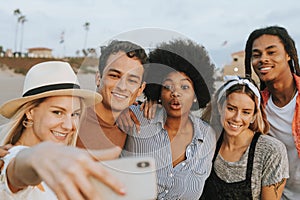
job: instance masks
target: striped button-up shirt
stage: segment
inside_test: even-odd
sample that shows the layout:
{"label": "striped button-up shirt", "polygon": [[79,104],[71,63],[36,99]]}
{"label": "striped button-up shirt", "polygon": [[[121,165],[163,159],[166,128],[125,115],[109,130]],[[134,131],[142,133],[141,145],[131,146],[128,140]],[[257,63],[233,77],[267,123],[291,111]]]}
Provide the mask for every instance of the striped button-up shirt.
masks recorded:
{"label": "striped button-up shirt", "polygon": [[212,165],[212,160],[215,148],[216,141],[216,137],[215,133],[208,124],[204,122],[199,118],[190,113],[189,117],[193,123],[194,133],[191,143],[186,148],[186,160],[185,160],[173,167],[172,160],[171,143],[167,132],[164,128],[164,123],[166,118],[166,114],[163,108],[157,110],[155,118],[151,120],[149,120],[143,117],[143,112],[139,111],[139,107],[133,106],[131,108],[139,120],[141,125],[141,129],[140,133],[136,133],[136,129],[134,128],[132,133],[128,133],[127,142],[121,156],[150,156],[155,158],[157,171],[157,177],[158,195],[157,199],[166,200],[186,199],[187,200],[199,199],[202,193],[203,187],[206,179],[210,173]]}

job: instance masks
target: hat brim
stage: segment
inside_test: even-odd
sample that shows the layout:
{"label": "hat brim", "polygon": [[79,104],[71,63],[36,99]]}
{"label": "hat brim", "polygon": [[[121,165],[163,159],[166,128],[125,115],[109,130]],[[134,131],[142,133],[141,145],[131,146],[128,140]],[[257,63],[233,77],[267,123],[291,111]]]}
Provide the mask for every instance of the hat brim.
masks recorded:
{"label": "hat brim", "polygon": [[5,102],[0,108],[0,114],[5,117],[7,118],[11,118],[24,104],[33,100],[47,97],[62,96],[68,96],[81,97],[86,106],[89,106],[94,105],[101,102],[102,101],[102,97],[99,93],[88,90],[82,89],[63,89],[61,90],[57,90],[45,92],[38,94],[25,97],[18,98]]}

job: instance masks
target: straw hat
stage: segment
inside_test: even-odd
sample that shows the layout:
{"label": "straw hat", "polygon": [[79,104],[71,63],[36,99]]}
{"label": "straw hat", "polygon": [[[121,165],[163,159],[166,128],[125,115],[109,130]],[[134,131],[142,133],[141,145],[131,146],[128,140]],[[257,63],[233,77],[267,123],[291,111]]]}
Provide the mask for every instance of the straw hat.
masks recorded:
{"label": "straw hat", "polygon": [[89,90],[81,89],[76,75],[71,67],[67,62],[55,61],[49,61],[47,62],[40,63],[34,66],[27,72],[24,83],[22,97],[11,100],[3,104],[0,108],[0,114],[7,118],[11,118],[24,104],[30,101],[41,98],[55,96],[64,96],[69,95],[78,97],[82,97],[84,102],[87,106],[92,105],[98,103],[102,101],[102,96],[95,92]]}

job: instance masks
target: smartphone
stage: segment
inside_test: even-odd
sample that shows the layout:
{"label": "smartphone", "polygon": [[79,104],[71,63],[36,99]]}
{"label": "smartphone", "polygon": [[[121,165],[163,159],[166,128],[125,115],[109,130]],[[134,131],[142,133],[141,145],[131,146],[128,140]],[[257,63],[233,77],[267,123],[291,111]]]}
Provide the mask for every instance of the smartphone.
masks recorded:
{"label": "smartphone", "polygon": [[155,162],[154,158],[148,157],[127,157],[114,160],[100,162],[110,173],[116,177],[125,185],[126,189],[126,196],[121,196],[115,193],[109,188],[101,182],[94,178],[90,178],[92,182],[97,189],[99,196],[104,200],[152,200],[156,199],[157,195],[156,173]]}

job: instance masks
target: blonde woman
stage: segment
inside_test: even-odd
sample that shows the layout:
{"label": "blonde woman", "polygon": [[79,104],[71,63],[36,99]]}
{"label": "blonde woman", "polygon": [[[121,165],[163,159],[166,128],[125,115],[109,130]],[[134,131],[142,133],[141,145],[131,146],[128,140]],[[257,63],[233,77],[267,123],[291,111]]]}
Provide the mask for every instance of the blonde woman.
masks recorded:
{"label": "blonde woman", "polygon": [[[39,199],[96,199],[95,194],[87,178],[90,175],[95,176],[116,190],[119,185],[115,179],[109,180],[110,176],[106,174],[102,167],[94,162],[94,158],[99,158],[96,153],[92,155],[85,151],[70,147],[64,145],[74,146],[76,142],[78,128],[84,105],[91,105],[101,102],[102,96],[97,93],[90,91],[81,89],[76,76],[71,67],[68,63],[56,61],[51,61],[38,64],[32,67],[28,72],[25,79],[22,97],[4,103],[0,108],[0,113],[11,120],[2,127],[0,134],[0,145],[10,144],[14,145],[3,159],[4,163],[4,167],[1,171],[0,188],[0,193],[1,199],[28,199],[32,200]],[[49,162],[50,167],[46,169],[39,168],[40,162]],[[52,152],[61,151],[61,157],[57,158],[52,157]],[[70,174],[64,174],[59,171],[60,168],[69,168]],[[120,152],[113,150],[112,154],[116,155]],[[72,179],[68,178],[71,176],[75,177]],[[44,157],[40,155],[48,155]]]}
{"label": "blonde woman", "polygon": [[288,176],[288,162],[286,149],[282,142],[268,135],[269,126],[262,106],[260,93],[257,87],[253,84],[251,80],[237,77],[230,77],[230,80],[221,87],[216,93],[213,108],[212,125],[221,135],[218,141],[213,161],[212,171],[209,177],[206,181],[201,200],[214,199],[212,200],[225,199],[244,199],[260,199],[265,200],[274,199],[280,199]]}

